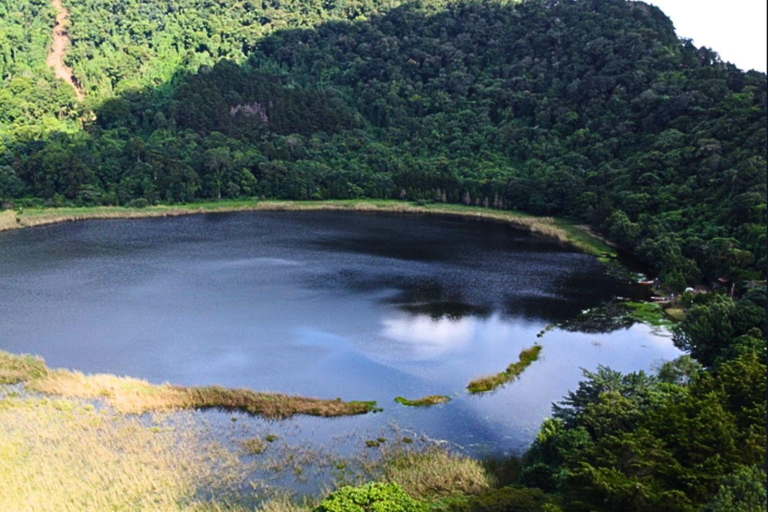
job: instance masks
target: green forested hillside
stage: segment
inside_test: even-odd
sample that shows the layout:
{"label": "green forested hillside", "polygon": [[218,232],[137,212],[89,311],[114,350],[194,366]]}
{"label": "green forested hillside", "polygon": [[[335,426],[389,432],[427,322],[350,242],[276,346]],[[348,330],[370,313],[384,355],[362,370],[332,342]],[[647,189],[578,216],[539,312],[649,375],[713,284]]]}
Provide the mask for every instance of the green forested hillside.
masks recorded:
{"label": "green forested hillside", "polygon": [[[461,202],[569,217],[590,223],[662,271],[662,280],[676,289],[703,279],[758,280],[765,265],[766,76],[722,63],[714,52],[676,37],[671,23],[656,7],[625,1],[429,2],[396,6],[374,2],[264,3],[188,0],[70,1],[72,49],[66,60],[89,96],[81,105],[42,63],[47,42],[44,18],[53,14],[44,2],[25,0],[5,9],[3,37],[11,41],[4,47],[0,160],[0,198],[39,197],[53,204],[127,204],[138,197],[153,202],[180,202],[211,198],[257,196],[298,199],[381,197]],[[36,29],[19,32],[28,23]]]}

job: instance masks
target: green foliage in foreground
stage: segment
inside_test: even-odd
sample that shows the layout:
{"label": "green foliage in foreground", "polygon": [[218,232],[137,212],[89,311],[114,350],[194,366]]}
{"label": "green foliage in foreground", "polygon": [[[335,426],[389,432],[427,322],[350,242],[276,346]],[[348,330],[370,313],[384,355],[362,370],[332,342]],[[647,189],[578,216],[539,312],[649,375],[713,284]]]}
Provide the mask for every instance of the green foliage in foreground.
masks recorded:
{"label": "green foliage in foreground", "polygon": [[559,404],[554,406],[553,418],[545,422],[534,444],[525,456],[520,482],[561,496],[566,510],[575,512],[624,510],[653,511],[736,510],[761,510],[765,505],[765,477],[760,468],[765,464],[766,442],[766,370],[765,311],[758,313],[759,305],[765,306],[765,290],[755,289],[737,303],[724,295],[705,298],[676,329],[675,340],[696,355],[701,355],[707,370],[688,355],[665,364],[655,376],[641,371],[624,375],[603,366],[595,372],[584,371],[586,379]]}
{"label": "green foliage in foreground", "polygon": [[359,487],[344,487],[325,498],[317,508],[313,512],[425,512],[429,510],[426,505],[412,498],[398,484],[372,482]]}
{"label": "green foliage in foreground", "polygon": [[724,478],[718,492],[705,509],[706,512],[763,512],[768,506],[768,497],[766,491],[766,473],[764,469],[757,467],[740,467]]}
{"label": "green foliage in foreground", "polygon": [[531,489],[516,487],[504,487],[497,489],[492,489],[479,494],[455,500],[445,508],[449,512],[555,512],[560,509],[554,506],[544,492],[539,489]]}
{"label": "green foliage in foreground", "polygon": [[672,24],[655,6],[621,0],[494,2],[402,2],[292,0],[276,4],[132,0],[70,0],[72,49],[67,60],[89,97],[79,105],[44,64],[53,11],[43,0],[19,0],[0,7],[0,71],[0,197],[23,205],[136,205],[250,197],[315,200],[364,197],[452,203],[567,217],[593,226],[661,271],[660,279],[672,288],[723,277],[740,282],[764,278],[766,251],[766,81],[764,73],[744,72],[720,60],[715,52],[676,37]]}

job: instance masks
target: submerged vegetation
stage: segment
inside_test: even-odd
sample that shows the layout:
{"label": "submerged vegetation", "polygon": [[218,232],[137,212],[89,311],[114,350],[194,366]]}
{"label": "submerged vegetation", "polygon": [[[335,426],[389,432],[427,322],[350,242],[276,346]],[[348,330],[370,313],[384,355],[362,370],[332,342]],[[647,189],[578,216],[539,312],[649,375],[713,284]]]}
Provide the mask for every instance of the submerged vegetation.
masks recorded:
{"label": "submerged vegetation", "polygon": [[483,393],[491,391],[519,377],[527,367],[537,360],[543,347],[537,344],[520,352],[518,361],[510,364],[506,370],[495,375],[478,378],[469,383],[467,387],[468,391],[473,394]]}
{"label": "submerged vegetation", "polygon": [[5,384],[24,382],[28,389],[52,395],[82,398],[102,399],[119,412],[137,414],[152,411],[166,411],[182,409],[203,409],[212,408],[256,414],[269,418],[285,418],[298,414],[330,417],[370,413],[377,409],[375,401],[355,401],[327,400],[270,393],[261,393],[246,389],[229,389],[216,386],[198,387],[184,387],[167,384],[155,385],[143,380],[106,374],[87,375],[77,372],[47,368],[41,359],[26,355],[17,356],[0,351],[0,383]]}
{"label": "submerged vegetation", "polygon": [[604,333],[626,328],[636,323],[643,323],[656,328],[672,329],[685,315],[685,310],[678,308],[665,308],[660,304],[652,302],[644,302],[615,300],[606,304],[582,311],[577,315],[556,325],[564,330],[591,333]]}

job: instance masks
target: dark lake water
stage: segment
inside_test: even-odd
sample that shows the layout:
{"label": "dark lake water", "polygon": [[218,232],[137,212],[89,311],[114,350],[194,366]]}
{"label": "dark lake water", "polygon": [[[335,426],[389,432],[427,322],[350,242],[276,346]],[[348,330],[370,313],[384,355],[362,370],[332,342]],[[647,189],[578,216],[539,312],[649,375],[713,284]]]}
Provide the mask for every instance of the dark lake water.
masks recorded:
{"label": "dark lake water", "polygon": [[[39,354],[53,367],[66,367],[88,372],[106,372],[186,385],[214,384],[349,400],[378,400],[384,412],[360,417],[336,419],[299,418],[286,423],[305,425],[304,436],[320,439],[342,436],[347,432],[371,431],[392,424],[456,443],[475,455],[508,453],[528,445],[551,406],[580,381],[582,367],[593,371],[600,363],[622,371],[646,370],[679,354],[669,339],[642,325],[603,334],[551,330],[539,340],[535,335],[546,327],[618,296],[629,297],[640,293],[634,285],[610,274],[595,258],[502,224],[449,218],[343,212],[260,212],[157,219],[92,221],[0,233],[0,349]],[[541,357],[518,380],[489,395],[469,396],[464,389],[473,378],[501,371],[538,340],[543,346]],[[431,394],[451,394],[453,402],[428,409],[407,408],[393,402],[398,395],[415,398]]]}

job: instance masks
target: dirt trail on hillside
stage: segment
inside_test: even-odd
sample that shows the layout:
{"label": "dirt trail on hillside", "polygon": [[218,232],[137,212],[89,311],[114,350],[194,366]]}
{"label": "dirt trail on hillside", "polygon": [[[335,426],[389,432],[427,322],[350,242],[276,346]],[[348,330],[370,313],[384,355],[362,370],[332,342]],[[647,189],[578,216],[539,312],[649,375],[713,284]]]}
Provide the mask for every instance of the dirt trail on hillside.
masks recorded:
{"label": "dirt trail on hillside", "polygon": [[55,75],[59,78],[70,84],[75,90],[77,98],[81,102],[84,98],[84,93],[73,72],[64,62],[69,41],[67,28],[69,23],[69,11],[62,5],[61,0],[52,0],[52,4],[57,12],[53,34],[53,43],[47,59],[47,65],[54,68]]}

